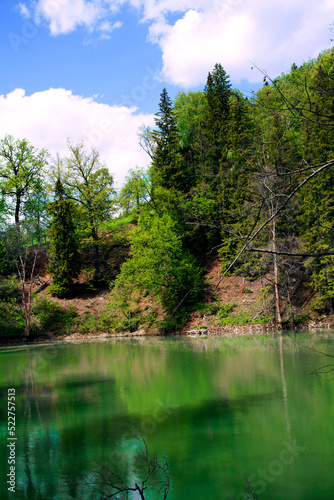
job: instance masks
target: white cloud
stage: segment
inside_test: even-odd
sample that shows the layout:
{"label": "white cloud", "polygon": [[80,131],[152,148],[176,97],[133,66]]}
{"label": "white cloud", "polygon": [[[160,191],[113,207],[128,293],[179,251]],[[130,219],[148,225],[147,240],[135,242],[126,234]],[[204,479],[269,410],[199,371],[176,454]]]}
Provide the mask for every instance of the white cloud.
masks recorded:
{"label": "white cloud", "polygon": [[217,0],[201,10],[189,10],[177,21],[172,25],[160,21],[151,25],[150,32],[153,40],[159,43],[162,51],[164,77],[172,83],[188,88],[203,83],[207,74],[216,62],[220,62],[235,82],[244,79],[255,82],[261,81],[261,73],[250,70],[251,61],[266,69],[273,77],[284,71],[288,71],[293,62],[299,64],[311,57],[316,56],[320,51],[329,46],[329,24],[334,15],[333,0],[321,0],[317,2],[310,0],[279,0],[272,2],[265,0],[228,0],[228,2]]}
{"label": "white cloud", "polygon": [[[149,40],[153,43],[158,43],[162,51],[163,75],[171,83],[189,88],[205,83],[207,74],[217,61],[221,63],[234,81],[246,80],[260,82],[263,76],[258,72],[249,70],[252,62],[267,70],[273,77],[284,71],[288,71],[293,62],[299,64],[330,46],[329,24],[334,20],[334,0],[233,0],[38,0],[29,4],[40,20],[46,20],[53,35],[73,31],[79,26],[84,26],[91,31],[105,29],[105,38],[109,38],[108,31],[120,27],[119,22],[115,23],[113,17],[122,8],[134,8],[149,25]],[[180,20],[168,22],[169,13],[179,14]],[[27,7],[21,3],[21,12],[27,14]]]}
{"label": "white cloud", "polygon": [[88,2],[85,0],[38,0],[34,7],[35,15],[37,22],[41,22],[42,20],[46,20],[50,27],[51,34],[56,35],[68,33],[76,29],[77,27],[82,25],[91,30],[95,27],[97,23],[104,15],[104,10],[101,2],[97,1]]}
{"label": "white cloud", "polygon": [[[248,39],[252,37],[255,29],[254,24],[248,19],[246,14],[238,16],[231,16],[226,20],[213,21],[211,13],[200,13],[190,9],[170,30],[165,30],[159,42],[163,53],[163,73],[167,80],[184,87],[189,87],[201,84],[206,78],[208,71],[212,69],[216,62],[221,62],[226,68],[234,65],[236,60],[240,61],[245,58],[244,49]],[[153,25],[152,30],[156,30],[157,26]]]}
{"label": "white cloud", "polygon": [[30,17],[30,13],[29,10],[25,4],[21,3],[19,3],[17,7],[20,13],[23,17],[28,18]]}
{"label": "white cloud", "polygon": [[137,166],[146,167],[150,160],[138,144],[138,129],[143,123],[148,126],[153,126],[154,122],[153,115],[136,114],[136,108],[130,108],[122,106],[111,106],[99,103],[92,98],[85,98],[75,95],[64,89],[51,89],[26,96],[24,89],[17,89],[7,95],[0,95],[0,114],[2,118],[0,125],[0,137],[10,134],[17,138],[27,138],[35,147],[48,149],[54,157],[57,153],[65,157],[68,153],[66,142],[68,137],[74,144],[83,140],[89,151],[92,146],[99,151],[102,159],[113,174],[118,188],[122,184],[129,169]]}

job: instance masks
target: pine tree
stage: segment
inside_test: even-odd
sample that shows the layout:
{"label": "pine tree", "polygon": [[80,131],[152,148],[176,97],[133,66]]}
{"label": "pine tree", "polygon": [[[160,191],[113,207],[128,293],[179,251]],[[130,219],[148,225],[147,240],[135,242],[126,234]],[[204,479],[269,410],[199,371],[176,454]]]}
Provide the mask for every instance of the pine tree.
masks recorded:
{"label": "pine tree", "polygon": [[51,240],[49,250],[49,263],[48,270],[52,276],[51,292],[58,297],[65,296],[68,292],[73,278],[77,276],[80,270],[80,264],[77,239],[75,233],[75,228],[73,220],[75,207],[73,201],[65,199],[65,191],[59,178],[55,186],[56,201],[49,204],[48,211],[52,218],[49,233]]}

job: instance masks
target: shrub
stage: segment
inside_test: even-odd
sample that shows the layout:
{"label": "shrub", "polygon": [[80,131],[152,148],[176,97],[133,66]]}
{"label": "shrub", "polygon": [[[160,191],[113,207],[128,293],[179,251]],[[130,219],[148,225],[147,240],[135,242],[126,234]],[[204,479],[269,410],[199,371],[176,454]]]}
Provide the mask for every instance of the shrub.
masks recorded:
{"label": "shrub", "polygon": [[75,308],[71,305],[67,308],[65,308],[60,304],[47,298],[42,298],[35,301],[33,311],[38,320],[41,329],[56,331],[59,333],[68,333],[74,324],[74,321],[77,316]]}
{"label": "shrub", "polygon": [[24,318],[19,304],[21,297],[18,280],[14,277],[4,278],[0,279],[0,331],[2,336],[15,335],[19,335],[23,333],[24,327]]}

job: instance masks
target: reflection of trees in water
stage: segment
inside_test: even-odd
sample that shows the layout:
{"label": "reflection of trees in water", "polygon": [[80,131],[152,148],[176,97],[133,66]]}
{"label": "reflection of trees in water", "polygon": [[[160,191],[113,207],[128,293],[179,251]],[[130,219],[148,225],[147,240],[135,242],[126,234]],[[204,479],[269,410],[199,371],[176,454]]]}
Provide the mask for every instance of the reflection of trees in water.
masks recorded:
{"label": "reflection of trees in water", "polygon": [[[326,375],[334,371],[334,363],[329,363],[317,368],[314,370],[308,373],[305,374],[310,375],[316,375],[319,379],[319,380],[323,379],[325,374]],[[334,355],[329,354],[310,347],[307,349],[309,349],[326,357],[334,359]]]}
{"label": "reflection of trees in water", "polygon": [[49,425],[43,421],[43,414],[45,410],[41,411],[41,406],[40,402],[48,395],[48,402],[54,399],[49,397],[52,390],[48,385],[39,383],[40,372],[45,368],[45,363],[41,363],[40,353],[30,348],[26,348],[26,364],[25,368],[21,373],[23,381],[24,420],[25,430],[22,434],[22,456],[18,455],[19,472],[18,476],[20,480],[18,484],[18,489],[23,488],[24,492],[25,498],[29,499],[34,498],[53,498],[55,493],[60,489],[56,483],[61,465],[59,445],[59,437],[57,429],[54,425]]}
{"label": "reflection of trees in water", "polygon": [[133,456],[126,465],[122,472],[116,469],[111,465],[101,465],[93,468],[89,474],[84,474],[77,486],[82,498],[87,498],[87,493],[93,494],[95,499],[117,498],[121,499],[125,499],[129,498],[129,494],[137,494],[141,500],[144,500],[152,497],[158,500],[164,500],[167,498],[170,486],[170,481],[168,469],[168,461],[165,455],[163,460],[159,461],[156,454],[152,454],[145,440],[141,435],[142,442],[137,441],[134,445],[134,452]]}
{"label": "reflection of trees in water", "polygon": [[281,333],[279,337],[280,355],[280,362],[281,376],[283,395],[284,399],[285,415],[285,420],[287,429],[287,433],[289,441],[291,442],[291,428],[289,415],[288,400],[288,396],[286,380],[285,373],[284,359],[283,340],[283,336]]}
{"label": "reflection of trees in water", "polygon": [[34,376],[34,370],[32,364],[31,355],[31,351],[29,347],[26,351],[26,363],[25,386],[24,394],[25,402],[25,408],[24,415],[27,421],[27,425],[31,423],[31,417],[32,411],[31,404],[33,399],[35,406],[37,415],[40,422],[42,421],[40,412],[39,407],[38,400],[35,396],[36,390]]}

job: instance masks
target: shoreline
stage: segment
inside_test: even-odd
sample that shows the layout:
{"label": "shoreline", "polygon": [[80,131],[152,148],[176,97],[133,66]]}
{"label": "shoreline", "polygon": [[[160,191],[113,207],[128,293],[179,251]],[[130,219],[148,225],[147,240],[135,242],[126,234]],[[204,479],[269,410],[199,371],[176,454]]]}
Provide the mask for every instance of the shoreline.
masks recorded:
{"label": "shoreline", "polygon": [[209,326],[205,325],[194,327],[185,327],[172,333],[166,334],[157,329],[146,330],[142,329],[133,332],[127,331],[115,333],[106,333],[106,332],[87,334],[80,334],[78,333],[58,335],[47,333],[45,334],[33,335],[28,339],[21,337],[0,337],[0,350],[12,347],[40,346],[45,345],[55,344],[78,343],[88,341],[105,341],[112,339],[147,337],[159,336],[176,337],[174,336],[197,338],[203,337],[210,338],[225,337],[256,336],[282,333],[301,332],[305,330],[313,332],[334,329],[334,317],[326,317],[319,321],[310,321],[293,327],[281,328],[274,324],[227,325],[225,326]]}

